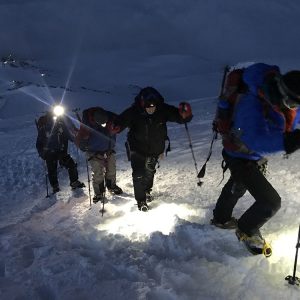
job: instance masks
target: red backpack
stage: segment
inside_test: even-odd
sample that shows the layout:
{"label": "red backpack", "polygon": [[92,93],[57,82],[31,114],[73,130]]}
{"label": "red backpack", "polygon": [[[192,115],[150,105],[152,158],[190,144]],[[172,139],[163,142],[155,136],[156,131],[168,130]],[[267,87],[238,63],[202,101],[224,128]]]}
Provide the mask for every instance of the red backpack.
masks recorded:
{"label": "red backpack", "polygon": [[216,132],[221,134],[222,136],[227,134],[231,128],[231,124],[233,116],[234,108],[239,99],[239,95],[244,94],[248,89],[247,84],[243,80],[243,76],[244,68],[229,70],[231,69],[227,66],[224,71],[224,82],[222,86],[222,90],[219,97],[219,102],[214,121],[213,122],[213,128]]}

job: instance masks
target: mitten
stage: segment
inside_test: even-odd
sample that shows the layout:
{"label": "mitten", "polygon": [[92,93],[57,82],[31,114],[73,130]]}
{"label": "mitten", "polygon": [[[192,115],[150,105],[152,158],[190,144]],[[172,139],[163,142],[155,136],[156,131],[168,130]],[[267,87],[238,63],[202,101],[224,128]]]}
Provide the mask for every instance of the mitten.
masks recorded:
{"label": "mitten", "polygon": [[189,122],[192,118],[193,117],[191,107],[189,103],[185,102],[181,102],[179,105],[179,109],[178,107],[179,113],[180,115],[185,122]]}

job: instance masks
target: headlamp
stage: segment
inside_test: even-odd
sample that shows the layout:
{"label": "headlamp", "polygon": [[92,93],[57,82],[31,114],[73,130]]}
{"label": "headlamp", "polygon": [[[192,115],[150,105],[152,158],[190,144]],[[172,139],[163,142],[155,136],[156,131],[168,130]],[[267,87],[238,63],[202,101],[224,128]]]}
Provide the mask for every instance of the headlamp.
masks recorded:
{"label": "headlamp", "polygon": [[55,107],[54,105],[53,112],[54,116],[57,117],[62,116],[64,113],[64,107],[60,105],[56,105]]}

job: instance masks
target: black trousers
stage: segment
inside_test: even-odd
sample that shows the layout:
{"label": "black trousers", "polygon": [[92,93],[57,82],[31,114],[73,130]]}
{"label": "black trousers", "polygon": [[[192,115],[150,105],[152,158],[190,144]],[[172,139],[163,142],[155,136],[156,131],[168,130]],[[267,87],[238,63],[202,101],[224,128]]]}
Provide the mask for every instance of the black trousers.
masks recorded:
{"label": "black trousers", "polygon": [[281,198],[273,187],[268,181],[261,171],[261,167],[258,162],[244,159],[233,158],[223,153],[224,159],[231,173],[231,175],[228,181],[223,188],[221,194],[218,199],[213,213],[216,220],[221,223],[224,223],[230,219],[234,208],[238,201],[245,193],[248,190],[253,197],[255,201],[243,214],[238,221],[238,228],[249,235],[255,234],[280,208],[281,204]]}
{"label": "black trousers", "polygon": [[58,161],[61,166],[65,167],[68,171],[70,182],[71,183],[77,180],[78,180],[78,176],[77,165],[74,161],[70,155],[64,152],[57,152],[53,153],[50,153],[46,155],[46,162],[48,173],[49,181],[52,187],[58,185],[58,180],[57,173]]}
{"label": "black trousers", "polygon": [[146,192],[150,192],[153,186],[154,176],[156,172],[156,166],[158,158],[157,156],[146,156],[139,154],[136,152],[131,152],[131,158],[132,174],[134,190],[135,198],[138,202],[146,200]]}

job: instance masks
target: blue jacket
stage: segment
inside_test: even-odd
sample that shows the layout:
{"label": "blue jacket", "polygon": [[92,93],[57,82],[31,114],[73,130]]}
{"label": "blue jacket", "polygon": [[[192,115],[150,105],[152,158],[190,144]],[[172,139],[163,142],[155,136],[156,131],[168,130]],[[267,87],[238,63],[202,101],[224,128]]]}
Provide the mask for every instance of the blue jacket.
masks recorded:
{"label": "blue jacket", "polygon": [[[244,158],[252,160],[260,160],[264,155],[280,151],[284,151],[284,134],[286,131],[286,120],[284,114],[278,109],[263,99],[259,98],[258,93],[259,88],[263,86],[266,73],[272,69],[277,68],[279,73],[279,67],[258,63],[246,68],[243,75],[243,80],[248,86],[248,92],[242,95],[236,104],[234,110],[233,120],[231,131],[243,146],[245,151],[232,151],[225,149],[228,154],[235,157]],[[298,108],[294,115],[290,130],[294,130],[297,124],[300,120],[300,111]]]}

